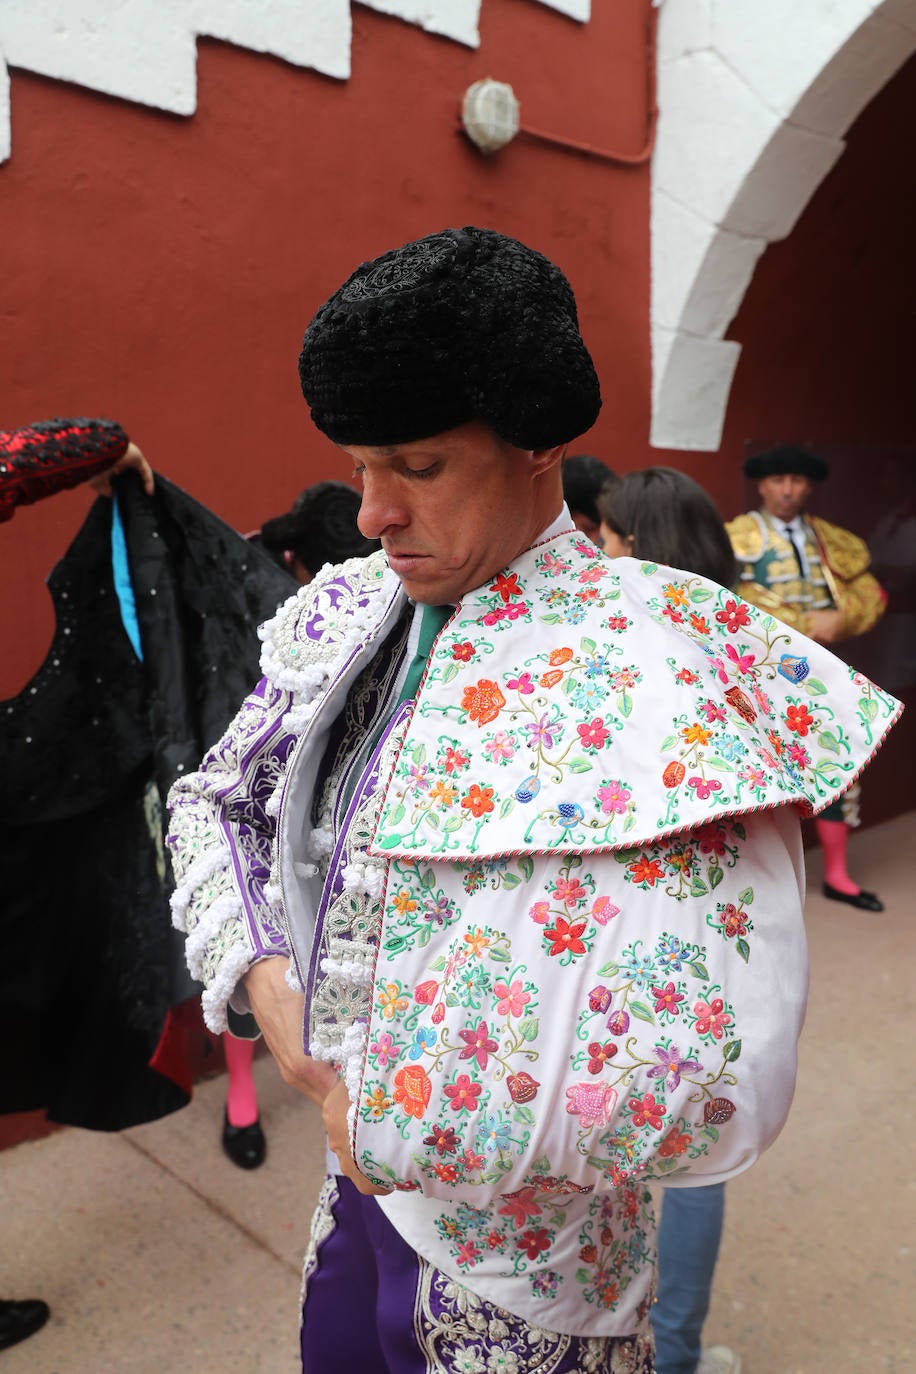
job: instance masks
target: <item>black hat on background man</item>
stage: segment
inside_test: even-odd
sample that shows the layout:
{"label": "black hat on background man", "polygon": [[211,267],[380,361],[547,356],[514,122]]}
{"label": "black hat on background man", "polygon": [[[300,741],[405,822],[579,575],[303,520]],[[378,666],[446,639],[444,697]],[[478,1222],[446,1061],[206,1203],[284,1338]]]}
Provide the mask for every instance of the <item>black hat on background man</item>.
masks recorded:
{"label": "black hat on background man", "polygon": [[771,476],[799,475],[813,482],[823,482],[829,474],[829,466],[825,459],[805,448],[789,444],[777,446],[748,458],[744,462],[744,475],[751,480],[759,481]]}

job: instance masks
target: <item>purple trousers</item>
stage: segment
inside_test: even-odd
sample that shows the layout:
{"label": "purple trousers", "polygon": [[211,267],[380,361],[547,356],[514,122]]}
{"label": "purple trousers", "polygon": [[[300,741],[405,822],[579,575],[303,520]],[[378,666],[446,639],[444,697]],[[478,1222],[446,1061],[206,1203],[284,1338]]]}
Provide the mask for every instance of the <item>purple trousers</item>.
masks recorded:
{"label": "purple trousers", "polygon": [[363,1197],[347,1179],[328,1179],[316,1210],[304,1272],[301,1346],[303,1374],[504,1374],[641,1374],[653,1374],[653,1342],[650,1334],[632,1338],[578,1337],[543,1330],[485,1301],[423,1260],[406,1244],[371,1197]]}

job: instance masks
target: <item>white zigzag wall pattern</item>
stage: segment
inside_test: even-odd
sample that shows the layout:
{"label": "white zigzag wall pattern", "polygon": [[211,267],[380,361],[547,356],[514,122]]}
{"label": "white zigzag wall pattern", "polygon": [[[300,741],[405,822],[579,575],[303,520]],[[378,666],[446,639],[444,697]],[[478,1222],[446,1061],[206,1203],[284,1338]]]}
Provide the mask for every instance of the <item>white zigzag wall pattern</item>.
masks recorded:
{"label": "white zigzag wall pattern", "polygon": [[[10,156],[9,65],[182,115],[192,115],[196,108],[196,40],[199,35],[216,38],[342,79],[350,76],[351,0],[0,0],[0,162]],[[360,0],[365,6],[471,47],[479,46],[478,24],[483,0]],[[534,0],[583,23],[589,21],[591,0]]]}

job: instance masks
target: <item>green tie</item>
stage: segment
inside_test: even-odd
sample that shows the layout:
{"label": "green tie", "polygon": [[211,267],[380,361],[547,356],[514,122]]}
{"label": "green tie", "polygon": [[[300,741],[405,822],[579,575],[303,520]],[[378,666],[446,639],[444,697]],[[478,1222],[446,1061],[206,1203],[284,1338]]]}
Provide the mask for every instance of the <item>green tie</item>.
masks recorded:
{"label": "green tie", "polygon": [[423,608],[416,652],[408,667],[406,676],[397,703],[416,696],[416,692],[430,655],[433,643],[452,614],[454,609],[452,605],[435,606],[425,605]]}

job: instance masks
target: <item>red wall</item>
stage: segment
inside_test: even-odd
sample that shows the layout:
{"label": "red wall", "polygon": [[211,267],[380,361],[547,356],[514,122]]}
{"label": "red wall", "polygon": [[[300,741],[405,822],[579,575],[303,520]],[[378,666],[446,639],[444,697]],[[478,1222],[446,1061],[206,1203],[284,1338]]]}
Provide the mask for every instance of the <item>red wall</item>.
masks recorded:
{"label": "red wall", "polygon": [[[497,227],[548,253],[567,270],[580,301],[583,328],[604,381],[605,410],[588,446],[644,460],[648,421],[648,167],[624,169],[524,139],[486,159],[457,132],[457,111],[468,84],[487,74],[512,83],[522,103],[523,124],[623,152],[641,148],[645,134],[647,0],[597,4],[586,27],[526,0],[483,5],[481,47],[476,52],[355,5],[352,78],[339,82],[213,41],[199,43],[197,114],[185,120],[26,74],[12,74],[13,156],[0,170],[0,267],[3,283],[3,327],[0,331],[0,424],[7,427],[54,415],[103,414],[120,420],[158,468],[243,530],[286,508],[303,485],[324,476],[348,476],[332,446],[314,431],[298,389],[296,359],[303,329],[314,310],[360,260],[439,227],[468,223]],[[0,533],[0,630],[5,648],[0,696],[18,690],[43,659],[53,628],[43,578],[76,529],[90,501],[81,490],[21,511]]]}

